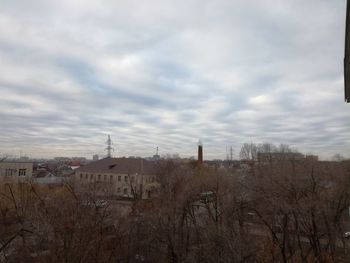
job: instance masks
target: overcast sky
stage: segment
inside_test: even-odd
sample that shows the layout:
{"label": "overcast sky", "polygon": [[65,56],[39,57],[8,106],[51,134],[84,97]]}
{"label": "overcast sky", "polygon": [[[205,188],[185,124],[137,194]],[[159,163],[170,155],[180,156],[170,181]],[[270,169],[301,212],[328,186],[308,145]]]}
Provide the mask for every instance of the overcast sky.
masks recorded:
{"label": "overcast sky", "polygon": [[160,153],[178,153],[183,157],[196,155],[196,146],[199,139],[203,142],[205,159],[225,158],[227,146],[232,146],[236,156],[243,142],[260,142],[285,143],[305,153],[315,153],[326,159],[336,153],[350,157],[350,104],[344,103],[343,67],[346,0],[209,0],[155,0],[143,1],[40,0],[36,1],[0,0],[0,154],[25,154],[32,157],[81,156],[91,157],[95,153],[103,155],[108,133],[115,143],[115,156],[152,156],[159,145]]}

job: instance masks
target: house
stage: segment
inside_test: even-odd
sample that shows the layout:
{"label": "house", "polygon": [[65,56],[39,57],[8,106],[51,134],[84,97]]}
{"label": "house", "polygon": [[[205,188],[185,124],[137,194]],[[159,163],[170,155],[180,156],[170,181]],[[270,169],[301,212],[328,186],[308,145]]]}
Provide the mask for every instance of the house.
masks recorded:
{"label": "house", "polygon": [[74,177],[77,184],[78,185],[83,187],[89,185],[93,185],[95,190],[100,194],[131,198],[135,197],[142,198],[147,198],[151,197],[152,188],[157,187],[156,178],[157,163],[153,161],[149,161],[142,158],[112,158],[109,157],[90,163],[75,170]]}

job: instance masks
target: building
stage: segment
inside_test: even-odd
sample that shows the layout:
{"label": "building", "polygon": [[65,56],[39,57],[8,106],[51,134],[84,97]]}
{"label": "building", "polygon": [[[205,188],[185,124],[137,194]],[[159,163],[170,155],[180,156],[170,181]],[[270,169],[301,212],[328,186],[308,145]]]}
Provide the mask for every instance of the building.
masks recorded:
{"label": "building", "polygon": [[95,154],[94,156],[93,154],[93,161],[98,161],[99,159],[99,155]]}
{"label": "building", "polygon": [[257,157],[258,162],[262,163],[275,162],[284,161],[288,160],[301,161],[305,160],[305,156],[303,154],[296,152],[258,152]]}
{"label": "building", "polygon": [[96,190],[101,194],[116,196],[128,197],[149,198],[153,189],[157,187],[156,178],[156,162],[152,161],[148,161],[142,158],[110,158],[109,157],[90,163],[75,170],[75,174],[74,177],[79,186],[93,185]]}
{"label": "building", "polygon": [[67,177],[57,176],[50,172],[45,169],[37,169],[33,174],[33,182],[40,184],[42,184],[52,186],[61,185],[65,182],[68,181],[69,177]]}
{"label": "building", "polygon": [[32,178],[33,168],[33,163],[31,162],[8,162],[4,161],[6,162],[0,162],[0,177],[5,177],[9,178],[9,177],[17,179],[23,178],[21,179],[27,179]]}

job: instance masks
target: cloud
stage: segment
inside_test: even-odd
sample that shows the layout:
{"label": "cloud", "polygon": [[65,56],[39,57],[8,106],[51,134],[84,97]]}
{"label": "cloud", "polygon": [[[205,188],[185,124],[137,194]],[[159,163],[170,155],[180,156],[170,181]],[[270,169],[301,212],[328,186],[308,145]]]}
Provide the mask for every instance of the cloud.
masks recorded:
{"label": "cloud", "polygon": [[350,137],[349,106],[343,102],[343,70],[342,63],[344,48],[345,1],[301,0],[287,1],[223,1],[167,1],[153,0],[143,3],[136,1],[80,1],[76,0],[54,1],[28,1],[4,0],[0,12],[0,120],[0,152],[17,154],[21,151],[34,157],[70,156],[79,155],[90,157],[95,153],[104,154],[106,135],[110,133],[114,139],[117,156],[141,155],[146,156],[153,155],[157,145],[162,153],[177,152],[184,156],[196,155],[196,143],[200,138],[204,144],[206,158],[225,158],[227,146],[234,146],[236,156],[243,142],[262,142],[285,143],[304,152],[311,152],[327,158],[337,152],[350,157]]}

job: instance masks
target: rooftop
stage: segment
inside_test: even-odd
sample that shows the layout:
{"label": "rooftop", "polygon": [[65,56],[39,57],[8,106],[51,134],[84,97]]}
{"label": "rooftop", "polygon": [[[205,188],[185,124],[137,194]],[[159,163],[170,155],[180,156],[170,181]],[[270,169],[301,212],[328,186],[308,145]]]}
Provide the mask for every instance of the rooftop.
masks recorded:
{"label": "rooftop", "polygon": [[92,172],[109,173],[124,174],[131,173],[131,174],[135,173],[154,174],[156,170],[156,163],[151,161],[146,160],[141,158],[128,158],[122,157],[124,158],[106,158],[96,161],[90,163],[75,170],[78,172]]}

